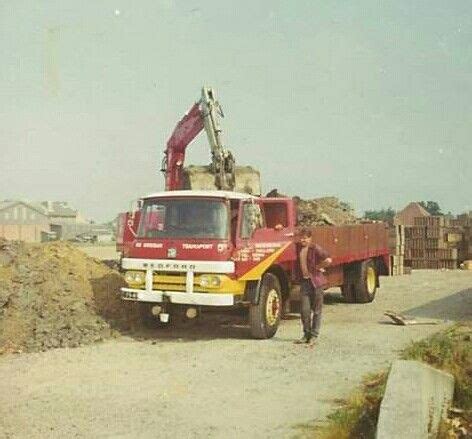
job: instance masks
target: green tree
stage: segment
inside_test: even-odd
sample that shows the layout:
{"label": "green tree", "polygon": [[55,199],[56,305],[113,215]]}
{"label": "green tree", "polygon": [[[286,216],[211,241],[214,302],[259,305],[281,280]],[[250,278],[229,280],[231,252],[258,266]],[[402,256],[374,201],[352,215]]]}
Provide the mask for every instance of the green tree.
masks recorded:
{"label": "green tree", "polygon": [[393,219],[396,213],[395,210],[390,207],[386,208],[383,208],[379,210],[373,210],[365,211],[364,216],[365,219],[373,220],[378,221],[382,221],[386,222],[393,223]]}
{"label": "green tree", "polygon": [[443,215],[443,214],[440,207],[438,203],[434,201],[420,201],[419,204],[432,215],[434,216]]}

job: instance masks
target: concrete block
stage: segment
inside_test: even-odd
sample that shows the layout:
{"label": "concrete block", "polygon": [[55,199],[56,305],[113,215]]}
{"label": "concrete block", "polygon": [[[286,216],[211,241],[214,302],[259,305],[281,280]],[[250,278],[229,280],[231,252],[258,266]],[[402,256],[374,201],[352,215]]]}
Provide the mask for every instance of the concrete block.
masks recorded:
{"label": "concrete block", "polygon": [[435,437],[441,417],[447,417],[447,408],[451,405],[454,388],[454,378],[450,374],[440,371],[422,363],[415,361],[398,360],[393,363],[388,379],[385,394],[381,404],[377,429],[376,439],[424,439]]}

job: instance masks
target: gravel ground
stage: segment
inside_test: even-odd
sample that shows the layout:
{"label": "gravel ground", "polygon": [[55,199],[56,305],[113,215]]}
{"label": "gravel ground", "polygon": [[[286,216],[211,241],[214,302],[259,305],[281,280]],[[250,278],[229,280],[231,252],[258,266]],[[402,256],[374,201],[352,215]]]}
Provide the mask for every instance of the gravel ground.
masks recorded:
{"label": "gravel ground", "polygon": [[314,350],[291,343],[300,336],[299,320],[285,321],[274,339],[262,341],[249,339],[241,317],[205,315],[203,321],[191,328],[165,329],[74,349],[66,348],[41,353],[0,356],[0,437],[12,438],[112,437],[117,438],[187,438],[292,437],[297,434],[297,424],[322,420],[335,406],[334,399],[343,397],[357,385],[364,374],[386,366],[405,345],[441,329],[447,324],[401,327],[387,324],[381,313],[391,309],[418,316],[451,320],[472,318],[472,272],[452,271],[418,271],[409,276],[382,279],[382,286],[374,303],[366,305],[345,305],[337,293],[327,294],[321,338]]}

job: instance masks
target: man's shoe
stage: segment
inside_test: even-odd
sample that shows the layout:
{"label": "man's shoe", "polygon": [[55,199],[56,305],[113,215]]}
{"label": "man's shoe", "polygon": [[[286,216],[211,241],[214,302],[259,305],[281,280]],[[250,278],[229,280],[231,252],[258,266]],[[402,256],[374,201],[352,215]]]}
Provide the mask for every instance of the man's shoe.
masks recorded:
{"label": "man's shoe", "polygon": [[294,344],[305,344],[309,343],[310,339],[310,338],[304,335],[304,336],[301,337],[301,338],[294,341]]}
{"label": "man's shoe", "polygon": [[309,347],[313,347],[316,343],[317,341],[317,337],[313,337],[315,336],[311,337],[307,343],[308,343]]}

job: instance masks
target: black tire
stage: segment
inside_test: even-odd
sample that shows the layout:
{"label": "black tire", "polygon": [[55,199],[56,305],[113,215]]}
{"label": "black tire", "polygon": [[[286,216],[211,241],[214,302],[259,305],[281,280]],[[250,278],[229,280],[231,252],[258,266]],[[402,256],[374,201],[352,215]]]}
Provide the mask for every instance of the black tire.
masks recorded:
{"label": "black tire", "polygon": [[355,288],[354,284],[356,277],[356,266],[351,266],[344,267],[344,283],[341,288],[342,295],[347,303],[356,303],[356,299]]}
{"label": "black tire", "polygon": [[354,285],[350,282],[346,282],[345,284],[341,286],[341,289],[342,295],[347,303],[356,303],[356,298]]}
{"label": "black tire", "polygon": [[376,266],[373,260],[367,260],[360,263],[358,267],[356,278],[354,286],[355,290],[355,297],[357,303],[368,303],[374,300],[378,282],[378,276]]}
{"label": "black tire", "polygon": [[263,275],[260,286],[259,301],[257,305],[251,305],[249,311],[249,319],[251,334],[253,338],[260,339],[267,339],[273,337],[277,331],[280,321],[282,313],[282,302],[280,282],[275,274],[267,273]]}

